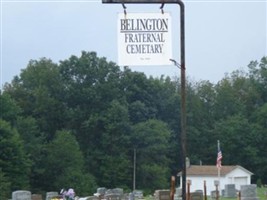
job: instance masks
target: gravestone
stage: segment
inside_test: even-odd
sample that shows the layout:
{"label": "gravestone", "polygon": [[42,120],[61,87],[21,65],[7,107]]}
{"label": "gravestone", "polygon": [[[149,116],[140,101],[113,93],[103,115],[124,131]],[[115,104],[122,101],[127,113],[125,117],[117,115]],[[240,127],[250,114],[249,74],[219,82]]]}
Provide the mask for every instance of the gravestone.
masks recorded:
{"label": "gravestone", "polygon": [[129,196],[129,200],[135,200],[135,197],[133,193],[130,193]]}
{"label": "gravestone", "polygon": [[97,193],[94,194],[95,197],[96,195],[99,199],[103,199],[105,194],[106,194],[107,189],[104,187],[99,187],[101,188],[97,188]]}
{"label": "gravestone", "polygon": [[89,200],[89,197],[79,197],[78,200]]}
{"label": "gravestone", "polygon": [[100,197],[94,196],[91,196],[87,197],[87,200],[100,200]]}
{"label": "gravestone", "polygon": [[31,199],[32,200],[42,200],[42,195],[40,194],[32,194]]}
{"label": "gravestone", "polygon": [[250,184],[252,185],[241,185],[240,194],[241,192],[241,200],[259,200],[259,198],[257,196],[257,186],[254,184]]}
{"label": "gravestone", "polygon": [[[121,199],[124,200],[130,200],[131,198],[130,194],[131,196],[131,193],[124,193],[121,195]],[[131,200],[134,200],[134,196],[133,199]]]}
{"label": "gravestone", "polygon": [[100,187],[102,188],[97,188],[97,193],[101,195],[104,195],[105,194],[107,189],[104,187]]}
{"label": "gravestone", "polygon": [[176,192],[175,193],[178,197],[182,197],[182,188],[176,188]]}
{"label": "gravestone", "polygon": [[216,194],[217,196],[216,191],[217,190],[213,190],[213,192],[212,190],[210,196],[212,200],[215,200],[216,198]]}
{"label": "gravestone", "polygon": [[113,189],[112,190],[113,194],[122,195],[123,195],[124,192],[122,188],[115,188]]}
{"label": "gravestone", "polygon": [[176,190],[174,196],[174,200],[182,200],[182,188],[176,188]]}
{"label": "gravestone", "polygon": [[115,194],[108,194],[103,197],[107,200],[121,200],[121,195]]}
{"label": "gravestone", "polygon": [[58,192],[56,192],[50,191],[52,192],[47,192],[46,195],[46,200],[50,200],[54,197],[58,196]]}
{"label": "gravestone", "polygon": [[203,200],[203,191],[201,190],[197,190],[197,191],[190,193],[191,200]]}
{"label": "gravestone", "polygon": [[156,190],[154,194],[156,200],[170,200],[170,190]]}
{"label": "gravestone", "polygon": [[190,199],[193,200],[203,200],[203,194],[195,192],[191,192],[193,193],[190,193]]}
{"label": "gravestone", "polygon": [[31,200],[31,192],[29,191],[23,190],[20,190],[12,192],[12,200]]}
{"label": "gravestone", "polygon": [[225,195],[225,189],[222,189],[221,192],[221,196],[224,197]]}
{"label": "gravestone", "polygon": [[224,193],[223,197],[224,195],[224,197],[235,198],[236,196],[236,191],[235,184],[226,184],[225,186]]}

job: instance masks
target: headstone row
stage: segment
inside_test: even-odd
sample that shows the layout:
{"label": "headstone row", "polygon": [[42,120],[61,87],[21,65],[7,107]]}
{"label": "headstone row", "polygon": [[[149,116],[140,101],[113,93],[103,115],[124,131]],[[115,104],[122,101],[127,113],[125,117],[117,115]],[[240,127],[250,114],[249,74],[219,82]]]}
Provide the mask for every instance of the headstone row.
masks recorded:
{"label": "headstone row", "polygon": [[[26,190],[18,190],[13,192],[12,193],[12,199],[10,200],[43,200],[41,194],[31,194],[31,192]],[[51,200],[53,197],[58,196],[58,192],[47,192],[46,195],[46,199],[44,200]]]}

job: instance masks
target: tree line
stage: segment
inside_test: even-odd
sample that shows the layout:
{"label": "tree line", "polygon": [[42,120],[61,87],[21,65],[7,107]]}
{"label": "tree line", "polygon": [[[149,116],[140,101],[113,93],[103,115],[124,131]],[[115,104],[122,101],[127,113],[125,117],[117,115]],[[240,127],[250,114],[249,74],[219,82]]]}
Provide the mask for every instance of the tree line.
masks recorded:
{"label": "tree line", "polygon": [[[8,199],[12,191],[20,189],[26,189],[36,193],[58,190],[71,187],[81,196],[94,193],[97,187],[115,188],[120,187],[129,191],[133,188],[134,152],[136,152],[136,189],[142,189],[147,193],[151,193],[156,189],[169,188],[170,177],[182,170],[180,139],[180,78],[162,76],[158,78],[148,77],[143,73],[131,71],[127,66],[122,69],[115,63],[99,57],[95,52],[87,52],[83,51],[80,56],[73,56],[58,63],[46,58],[30,61],[25,69],[18,75],[14,77],[11,83],[6,83],[0,96],[1,109],[0,116],[0,181],[1,199]],[[254,173],[252,180],[260,184],[267,182],[267,159],[266,154],[267,136],[267,57],[263,57],[260,61],[252,61],[248,64],[246,72],[239,70],[232,72],[216,83],[212,83],[206,80],[194,81],[187,77],[186,93],[187,97],[187,128],[187,155],[193,164],[216,165],[217,140],[220,140],[223,157],[222,165],[240,165]]]}

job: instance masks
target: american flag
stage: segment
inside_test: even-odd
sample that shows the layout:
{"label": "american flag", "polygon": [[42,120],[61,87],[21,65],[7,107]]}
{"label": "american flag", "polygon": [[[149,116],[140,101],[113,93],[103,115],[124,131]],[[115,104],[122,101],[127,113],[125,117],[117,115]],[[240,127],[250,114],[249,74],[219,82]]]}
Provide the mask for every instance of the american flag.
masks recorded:
{"label": "american flag", "polygon": [[216,165],[219,170],[222,166],[221,164],[222,162],[222,151],[220,149],[220,144],[218,140],[218,150],[217,157],[217,161]]}

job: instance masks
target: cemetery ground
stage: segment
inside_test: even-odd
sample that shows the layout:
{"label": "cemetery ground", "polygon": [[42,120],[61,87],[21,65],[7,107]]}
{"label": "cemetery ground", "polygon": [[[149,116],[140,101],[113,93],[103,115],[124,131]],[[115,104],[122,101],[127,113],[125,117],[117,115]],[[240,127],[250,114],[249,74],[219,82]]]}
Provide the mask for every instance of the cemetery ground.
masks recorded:
{"label": "cemetery ground", "polygon": [[[257,187],[257,196],[259,199],[260,200],[267,200],[267,188],[265,187]],[[220,200],[236,200],[239,198],[234,198],[220,197]],[[207,199],[209,200],[209,198]]]}
{"label": "cemetery ground", "polygon": [[[260,200],[267,200],[267,188],[265,187],[257,187],[257,196],[259,199]],[[238,198],[236,198],[238,197],[234,198],[220,197],[220,200],[238,200]],[[145,200],[154,200],[154,197],[150,195],[149,196],[145,196],[144,199]],[[210,200],[210,198],[208,195],[207,199]]]}
{"label": "cemetery ground", "polygon": [[[257,187],[257,196],[259,199],[260,200],[267,200],[267,188],[265,187]],[[224,197],[220,197],[220,200],[237,200],[237,198],[230,198]]]}
{"label": "cemetery ground", "polygon": [[[80,198],[78,194],[75,198],[75,200],[98,200],[102,199],[111,200],[135,200],[133,199],[140,200],[170,200],[169,191],[168,189],[162,190],[156,190],[154,195],[146,195],[139,198],[133,198],[133,196],[123,195],[123,193],[115,193],[118,192],[123,192],[123,189],[119,188],[114,189],[106,191],[104,197],[100,190],[104,190],[100,187],[97,192],[93,196],[81,197]],[[253,187],[257,185],[244,185],[241,189],[241,196],[223,197],[224,196],[219,197],[219,200],[267,200],[267,187]],[[58,195],[58,192],[47,192],[45,198],[42,197],[42,194],[33,194],[29,191],[20,190],[12,192],[12,200],[49,200],[53,199],[56,200],[62,199],[62,197]],[[192,200],[203,200],[206,198],[198,192],[192,192],[190,198]],[[207,196],[207,200],[215,200],[218,198]],[[177,196],[173,199],[181,199],[181,197],[177,198]],[[244,195],[242,198],[242,194]]]}
{"label": "cemetery ground", "polygon": [[[265,187],[257,187],[257,196],[259,199],[260,200],[267,200],[267,188]],[[234,198],[220,197],[220,200],[236,200],[239,198]]]}
{"label": "cemetery ground", "polygon": [[[258,186],[257,191],[257,196],[259,199],[260,200],[267,200],[267,188],[259,188]],[[220,197],[220,200],[236,200],[239,198],[234,198]],[[209,198],[207,199],[209,200]]]}

